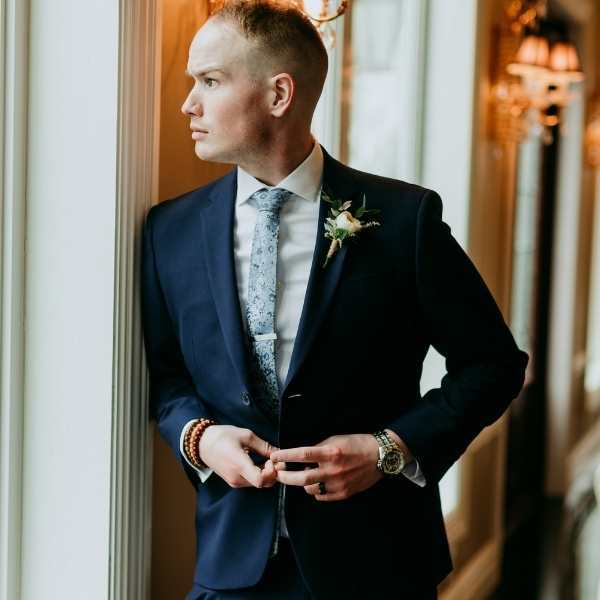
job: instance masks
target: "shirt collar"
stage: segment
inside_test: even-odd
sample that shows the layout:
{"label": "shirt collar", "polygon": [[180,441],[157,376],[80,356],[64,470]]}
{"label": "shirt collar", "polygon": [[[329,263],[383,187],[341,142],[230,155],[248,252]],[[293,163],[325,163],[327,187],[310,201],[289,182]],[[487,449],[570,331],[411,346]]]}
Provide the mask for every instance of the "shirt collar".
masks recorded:
{"label": "shirt collar", "polygon": [[313,136],[314,144],[310,153],[304,161],[275,186],[269,186],[258,180],[238,165],[237,170],[237,186],[236,205],[242,204],[248,200],[252,194],[262,188],[281,187],[308,201],[316,201],[319,195],[322,179],[324,158],[321,147],[317,139]]}

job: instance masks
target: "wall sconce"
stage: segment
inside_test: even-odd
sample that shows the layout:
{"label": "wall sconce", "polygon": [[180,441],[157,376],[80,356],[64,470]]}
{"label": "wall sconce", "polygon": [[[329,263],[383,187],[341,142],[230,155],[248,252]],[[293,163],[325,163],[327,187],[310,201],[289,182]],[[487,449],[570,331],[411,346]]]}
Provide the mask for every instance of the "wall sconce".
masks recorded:
{"label": "wall sconce", "polygon": [[[544,143],[548,144],[552,142],[552,128],[560,123],[560,110],[568,105],[577,95],[570,90],[571,83],[581,82],[584,77],[580,69],[579,61],[576,49],[572,43],[565,41],[550,42],[548,38],[538,33],[529,33],[522,39],[512,59],[502,65],[496,83],[492,89],[492,97],[495,105],[496,137],[501,141],[521,142],[532,128],[539,130]],[[502,28],[503,36],[514,36],[515,31],[522,31],[527,27],[537,28],[539,21],[546,13],[545,2],[538,2],[533,5],[513,0],[506,12],[509,23]],[[519,7],[527,17],[527,25],[521,25],[522,19],[516,11]],[[535,12],[537,19],[532,18]],[[520,25],[515,29],[515,23]]]}
{"label": "wall sconce", "polygon": [[540,112],[539,118],[544,125],[549,126],[558,124],[559,116],[546,114],[547,109],[552,106],[565,107],[575,98],[575,94],[571,93],[569,89],[570,84],[584,80],[583,74],[580,70],[577,52],[572,43],[563,41],[555,42],[551,47],[547,38],[533,34],[525,37],[517,53],[516,61],[507,66],[508,73],[520,77],[524,93],[533,108]]}
{"label": "wall sconce", "polygon": [[[331,24],[331,22],[345,13],[348,7],[349,0],[287,0],[288,4],[297,7],[309,17],[317,29],[320,33],[325,45],[330,49],[335,48],[335,31]],[[225,4],[227,0],[209,0],[209,15],[218,10]],[[338,8],[331,8],[335,4]]]}

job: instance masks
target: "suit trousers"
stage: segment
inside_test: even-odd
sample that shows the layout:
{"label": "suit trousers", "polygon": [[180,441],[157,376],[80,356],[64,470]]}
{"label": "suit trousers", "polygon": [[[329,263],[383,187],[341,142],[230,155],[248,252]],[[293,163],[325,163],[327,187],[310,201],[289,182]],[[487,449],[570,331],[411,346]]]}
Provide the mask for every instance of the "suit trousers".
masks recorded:
{"label": "suit trousers", "polygon": [[[274,557],[269,559],[264,574],[256,585],[249,587],[227,590],[211,590],[196,583],[184,600],[315,600],[305,585],[288,538],[280,538],[278,554]],[[437,600],[437,589],[429,589],[415,596],[414,592],[410,592],[410,598],[405,599],[401,588],[389,591],[389,599],[396,598],[404,600]],[[326,600],[347,600],[347,598],[329,598]]]}
{"label": "suit trousers", "polygon": [[277,555],[269,559],[263,575],[256,585],[249,587],[226,590],[211,590],[196,583],[184,600],[292,600],[310,600],[312,597],[304,583],[295,558],[289,539],[281,537],[279,541],[279,546]]}

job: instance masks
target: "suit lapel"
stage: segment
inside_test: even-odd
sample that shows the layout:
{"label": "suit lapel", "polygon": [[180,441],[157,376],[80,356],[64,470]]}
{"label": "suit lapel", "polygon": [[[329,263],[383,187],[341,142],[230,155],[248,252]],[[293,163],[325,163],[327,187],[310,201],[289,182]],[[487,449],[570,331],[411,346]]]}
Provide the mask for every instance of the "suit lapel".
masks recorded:
{"label": "suit lapel", "polygon": [[[235,271],[233,231],[237,183],[236,168],[215,184],[209,196],[209,203],[204,212],[203,225],[204,252],[210,284],[219,320],[228,352],[242,382],[246,389],[250,389],[250,369],[248,351],[244,341],[244,332]],[[286,380],[281,390],[282,397],[303,363],[329,307],[342,272],[349,245],[347,241],[334,255],[324,270],[322,266],[331,241],[324,237],[324,224],[330,205],[321,199],[319,209],[317,236],[305,297]],[[329,189],[334,196],[359,201],[361,191],[348,168],[331,157],[321,145],[324,154],[323,186]]]}
{"label": "suit lapel", "polygon": [[[321,198],[320,202],[316,243],[302,311],[287,375],[281,390],[280,400],[283,397],[305,359],[331,303],[337,285],[341,276],[345,259],[349,248],[348,242],[342,245],[330,260],[326,268],[322,269],[331,240],[324,236],[324,223],[329,211],[330,205]],[[356,200],[354,208],[356,208],[361,191],[348,168],[331,157],[321,145],[324,157],[323,187],[328,188],[334,197]]]}
{"label": "suit lapel", "polygon": [[233,231],[234,227],[234,213],[237,185],[236,169],[235,168],[216,184],[209,197],[209,203],[203,219],[204,252],[211,289],[226,346],[232,361],[245,388],[249,390],[249,358],[244,342],[244,332],[241,317],[241,306],[239,300],[235,268]]}

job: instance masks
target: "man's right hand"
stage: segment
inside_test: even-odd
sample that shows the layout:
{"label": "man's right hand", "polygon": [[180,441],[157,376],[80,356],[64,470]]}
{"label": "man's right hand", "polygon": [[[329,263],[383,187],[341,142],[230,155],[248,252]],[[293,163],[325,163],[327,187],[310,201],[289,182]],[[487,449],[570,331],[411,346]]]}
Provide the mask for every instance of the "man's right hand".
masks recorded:
{"label": "man's right hand", "polygon": [[[200,439],[199,451],[201,460],[211,468],[233,488],[254,486],[258,488],[271,487],[277,482],[277,471],[285,467],[284,462],[276,467],[269,457],[271,452],[278,449],[255,435],[251,430],[228,425],[211,425],[205,430]],[[251,450],[269,459],[261,466],[255,465],[247,454]]]}

